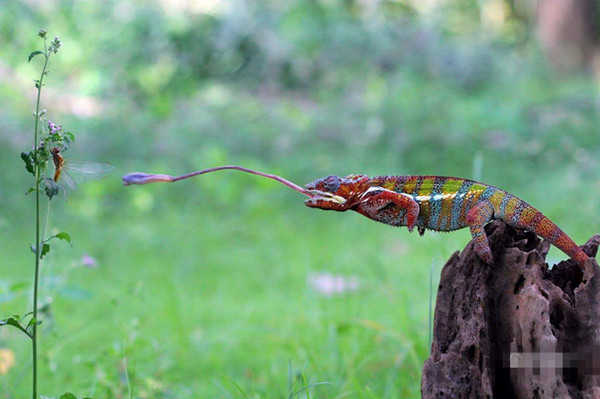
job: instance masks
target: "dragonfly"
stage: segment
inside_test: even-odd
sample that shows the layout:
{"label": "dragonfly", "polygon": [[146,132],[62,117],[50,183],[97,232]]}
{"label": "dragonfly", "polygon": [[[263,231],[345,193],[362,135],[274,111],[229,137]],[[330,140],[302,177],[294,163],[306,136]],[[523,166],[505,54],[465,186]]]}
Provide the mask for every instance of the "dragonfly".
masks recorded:
{"label": "dragonfly", "polygon": [[54,167],[54,174],[52,179],[62,190],[65,194],[69,191],[74,191],[80,182],[103,177],[111,172],[114,168],[113,166],[105,163],[87,162],[75,162],[67,160],[62,156],[60,147],[54,147],[50,150]]}

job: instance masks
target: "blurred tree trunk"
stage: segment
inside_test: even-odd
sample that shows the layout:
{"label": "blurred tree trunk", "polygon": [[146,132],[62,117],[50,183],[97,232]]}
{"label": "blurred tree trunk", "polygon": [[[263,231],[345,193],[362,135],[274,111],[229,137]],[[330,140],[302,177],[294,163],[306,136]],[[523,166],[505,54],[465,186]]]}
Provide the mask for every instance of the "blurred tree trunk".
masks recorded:
{"label": "blurred tree trunk", "polygon": [[598,54],[600,33],[599,20],[599,7],[598,0],[542,0],[537,2],[536,18],[537,22],[537,35],[548,59],[553,65],[561,69],[570,69],[584,67],[593,67]]}
{"label": "blurred tree trunk", "polygon": [[[587,262],[585,274],[572,260],[563,261],[549,270],[544,260],[550,245],[533,234],[514,229],[498,221],[485,227],[496,261],[494,265],[484,265],[473,251],[473,241],[460,253],[455,253],[443,268],[436,302],[433,339],[430,358],[425,362],[421,386],[423,399],[454,398],[518,399],[533,398],[587,399],[600,398],[600,269],[594,259]],[[600,243],[600,236],[594,236],[583,248],[588,255],[595,255]]]}

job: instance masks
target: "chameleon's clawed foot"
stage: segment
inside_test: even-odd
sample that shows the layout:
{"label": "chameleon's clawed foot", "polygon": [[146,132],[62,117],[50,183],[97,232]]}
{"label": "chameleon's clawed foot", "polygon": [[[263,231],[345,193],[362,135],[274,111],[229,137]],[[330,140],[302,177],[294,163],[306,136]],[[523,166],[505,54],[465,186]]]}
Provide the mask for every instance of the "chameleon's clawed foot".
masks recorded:
{"label": "chameleon's clawed foot", "polygon": [[493,207],[490,201],[486,200],[476,205],[468,212],[466,220],[468,225],[469,225],[472,236],[475,243],[474,250],[483,261],[488,264],[493,264],[493,258],[485,231],[484,230],[484,225],[491,220],[493,213]]}

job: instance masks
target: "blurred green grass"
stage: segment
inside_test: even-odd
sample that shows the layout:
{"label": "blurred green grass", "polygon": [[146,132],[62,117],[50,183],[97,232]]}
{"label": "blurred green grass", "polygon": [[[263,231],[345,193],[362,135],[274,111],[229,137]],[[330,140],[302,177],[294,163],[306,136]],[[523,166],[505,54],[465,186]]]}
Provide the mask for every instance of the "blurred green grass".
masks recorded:
{"label": "blurred green grass", "polygon": [[[326,213],[305,208],[299,195],[271,182],[227,171],[171,185],[123,188],[119,176],[134,171],[178,173],[232,162],[280,174],[301,184],[329,174],[438,174],[477,178],[508,190],[539,208],[580,243],[599,231],[600,190],[597,82],[585,75],[559,75],[547,69],[532,43],[521,38],[527,27],[512,20],[511,31],[498,36],[455,31],[450,16],[437,27],[422,22],[412,9],[381,7],[373,17],[340,2],[249,5],[225,14],[163,14],[158,4],[56,2],[53,9],[37,9],[22,3],[5,3],[0,18],[0,97],[5,105],[0,112],[0,198],[4,204],[0,216],[0,315],[27,312],[30,293],[19,284],[31,281],[33,259],[27,248],[32,238],[31,198],[22,196],[30,183],[17,154],[31,145],[31,86],[35,67],[24,62],[40,25],[60,36],[65,45],[53,62],[45,104],[51,117],[79,134],[71,155],[74,159],[111,162],[117,169],[111,177],[84,184],[66,200],[53,200],[48,231],[69,231],[74,245],[56,244],[43,266],[43,303],[51,303],[43,323],[41,393],[55,396],[67,390],[97,398],[127,398],[129,381],[135,398],[285,397],[309,383],[328,382],[311,389],[311,397],[418,398],[421,366],[428,353],[428,305],[430,270],[436,283],[443,261],[470,240],[466,230],[448,234],[426,233],[425,237],[371,222],[355,214]],[[29,390],[30,348],[14,331],[0,329],[0,346],[16,352],[16,365],[0,379],[0,399],[24,397]],[[362,287],[356,292],[324,297],[311,289],[307,279],[317,271],[357,277]],[[98,260],[96,268],[82,267],[80,258],[87,254]],[[459,14],[465,23],[472,21],[468,11]],[[553,249],[550,261],[565,257]]]}

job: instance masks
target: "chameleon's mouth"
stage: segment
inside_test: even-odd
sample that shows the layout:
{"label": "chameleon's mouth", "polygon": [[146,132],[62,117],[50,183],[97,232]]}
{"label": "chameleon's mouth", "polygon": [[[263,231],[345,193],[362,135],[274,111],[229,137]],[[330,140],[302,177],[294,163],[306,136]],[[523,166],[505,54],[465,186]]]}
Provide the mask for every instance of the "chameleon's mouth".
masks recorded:
{"label": "chameleon's mouth", "polygon": [[304,201],[308,206],[315,204],[315,205],[320,202],[329,202],[341,205],[346,203],[346,199],[340,196],[327,192],[315,189],[307,190],[312,197]]}

